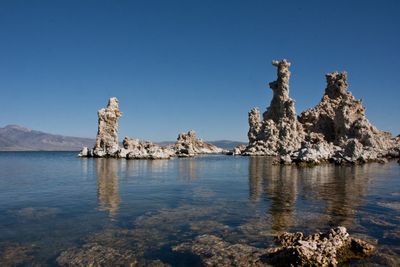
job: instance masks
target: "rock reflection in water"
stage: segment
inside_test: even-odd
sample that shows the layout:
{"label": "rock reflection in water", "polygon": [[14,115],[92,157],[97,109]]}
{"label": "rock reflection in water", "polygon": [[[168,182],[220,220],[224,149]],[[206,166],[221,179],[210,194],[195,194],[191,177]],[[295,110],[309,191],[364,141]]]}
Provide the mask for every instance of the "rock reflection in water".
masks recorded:
{"label": "rock reflection in water", "polygon": [[253,201],[259,201],[263,195],[271,201],[270,210],[269,212],[271,216],[271,228],[276,231],[281,231],[293,225],[293,213],[295,209],[295,205],[298,191],[297,181],[299,173],[296,167],[292,166],[280,166],[272,165],[271,158],[261,157],[250,157],[249,173],[250,199]]}
{"label": "rock reflection in water", "polygon": [[178,159],[178,165],[179,175],[180,179],[187,181],[191,181],[196,180],[198,175],[197,170],[198,172],[197,163],[198,160],[193,158],[181,158],[183,159]]}
{"label": "rock reflection in water", "polygon": [[[351,227],[354,221],[355,209],[362,204],[362,200],[366,194],[368,183],[369,185],[369,173],[374,166],[372,164],[360,166],[343,166],[323,165],[310,168],[299,168],[295,166],[280,166],[271,164],[271,159],[264,157],[251,157],[249,160],[249,188],[250,200],[254,202],[260,202],[263,197],[269,201],[270,205],[268,213],[271,217],[271,228],[276,231],[281,231],[286,230],[291,227],[306,227],[305,223],[308,219],[313,222],[316,226],[325,227],[343,225],[347,227]],[[305,207],[296,206],[297,201],[300,197],[305,201],[310,203],[306,210],[301,210]]]}
{"label": "rock reflection in water", "polygon": [[171,168],[172,164],[170,160],[127,160],[122,162],[125,166],[125,177],[128,178],[137,177],[141,177],[146,176],[147,179],[150,179],[152,177],[158,178],[157,174],[162,175],[163,173],[167,173],[169,168]]}
{"label": "rock reflection in water", "polygon": [[102,158],[96,159],[97,188],[98,194],[98,198],[99,206],[100,210],[106,211],[109,213],[110,217],[114,218],[118,211],[120,203],[119,187],[118,168],[118,160],[109,158]]}

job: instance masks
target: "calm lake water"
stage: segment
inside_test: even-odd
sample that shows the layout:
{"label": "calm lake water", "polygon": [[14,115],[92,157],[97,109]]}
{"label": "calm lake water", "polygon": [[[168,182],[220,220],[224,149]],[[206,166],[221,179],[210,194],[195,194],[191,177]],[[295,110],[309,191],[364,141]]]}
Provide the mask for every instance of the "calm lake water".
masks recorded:
{"label": "calm lake water", "polygon": [[171,251],[171,247],[200,235],[208,233],[219,236],[232,243],[239,242],[261,247],[273,245],[273,235],[285,231],[305,231],[309,233],[341,225],[347,227],[350,234],[377,243],[379,254],[361,263],[368,264],[374,263],[385,266],[399,264],[400,250],[400,165],[394,161],[384,164],[368,164],[361,166],[344,166],[325,165],[312,168],[300,168],[293,166],[273,166],[269,158],[257,157],[207,156],[187,159],[153,160],[79,159],[74,152],[5,152],[0,154],[0,266],[14,265],[29,266],[57,266],[56,260],[60,253],[70,248],[79,248],[94,242],[111,247],[132,249],[142,261],[158,259],[174,266],[190,265],[191,257],[180,257]]}

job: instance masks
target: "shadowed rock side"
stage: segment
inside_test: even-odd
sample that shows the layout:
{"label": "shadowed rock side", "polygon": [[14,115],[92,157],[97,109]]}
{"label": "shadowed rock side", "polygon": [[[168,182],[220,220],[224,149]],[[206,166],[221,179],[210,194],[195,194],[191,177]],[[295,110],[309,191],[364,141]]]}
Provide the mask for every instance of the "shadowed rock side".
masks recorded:
{"label": "shadowed rock side", "polygon": [[125,137],[120,148],[118,138],[118,121],[122,114],[120,111],[117,98],[114,97],[109,99],[107,107],[98,111],[98,130],[95,147],[91,150],[84,146],[79,154],[80,157],[107,157],[133,159],[168,159],[172,157],[192,157],[201,154],[214,154],[228,152],[214,145],[206,143],[198,138],[194,130],[179,135],[175,144],[164,147],[148,141]]}
{"label": "shadowed rock side", "polygon": [[180,252],[190,252],[200,257],[204,266],[309,266],[336,266],[340,263],[346,262],[352,259],[367,257],[372,255],[375,249],[373,245],[359,239],[350,237],[345,227],[339,227],[324,233],[318,233],[306,236],[301,233],[284,233],[276,238],[280,245],[279,247],[263,249],[243,244],[232,244],[221,239],[213,235],[202,235],[197,237],[194,241],[177,245],[173,249]]}
{"label": "shadowed rock side", "polygon": [[298,163],[318,164],[322,162],[349,163],[364,163],[370,161],[376,161],[385,162],[387,158],[399,157],[400,151],[400,137],[393,138],[391,134],[379,130],[369,122],[365,115],[365,108],[360,100],[358,100],[348,91],[347,72],[333,72],[326,75],[327,85],[324,96],[321,101],[316,107],[306,110],[297,119],[294,102],[289,96],[290,63],[285,59],[281,61],[273,61],[272,64],[278,68],[278,79],[268,84],[274,93],[270,106],[264,114],[262,121],[258,108],[253,108],[249,113],[249,130],[248,134],[249,144],[246,148],[236,148],[232,154],[279,156],[281,163],[289,164],[293,162]]}

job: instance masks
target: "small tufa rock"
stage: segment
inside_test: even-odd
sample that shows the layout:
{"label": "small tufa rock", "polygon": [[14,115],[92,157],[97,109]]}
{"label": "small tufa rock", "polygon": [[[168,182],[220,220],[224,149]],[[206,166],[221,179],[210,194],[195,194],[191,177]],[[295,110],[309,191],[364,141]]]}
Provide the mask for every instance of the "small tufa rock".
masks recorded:
{"label": "small tufa rock", "polygon": [[242,144],[237,146],[232,150],[231,154],[234,155],[240,155],[245,151],[247,146]]}
{"label": "small tufa rock", "polygon": [[83,147],[78,155],[80,157],[89,157],[89,149],[87,147]]}
{"label": "small tufa rock", "polygon": [[211,144],[209,144],[198,138],[194,130],[190,130],[189,132],[185,133],[180,133],[175,144],[171,147],[175,152],[176,156],[181,157],[191,157],[200,154],[216,154],[225,152],[224,150]]}
{"label": "small tufa rock", "polygon": [[125,137],[123,141],[123,148],[120,149],[119,156],[124,158],[131,159],[168,159],[173,155],[173,151],[170,150],[148,141],[141,141],[138,139],[132,139]]}
{"label": "small tufa rock", "polygon": [[358,258],[371,256],[375,250],[374,246],[366,242],[349,236],[345,227],[337,227],[325,233],[318,233],[307,236],[304,236],[303,233],[284,233],[277,237],[277,241],[281,244],[280,248],[270,249],[271,252],[268,256],[268,262],[278,266],[290,265],[299,266],[336,266],[341,262],[345,262],[353,258]]}

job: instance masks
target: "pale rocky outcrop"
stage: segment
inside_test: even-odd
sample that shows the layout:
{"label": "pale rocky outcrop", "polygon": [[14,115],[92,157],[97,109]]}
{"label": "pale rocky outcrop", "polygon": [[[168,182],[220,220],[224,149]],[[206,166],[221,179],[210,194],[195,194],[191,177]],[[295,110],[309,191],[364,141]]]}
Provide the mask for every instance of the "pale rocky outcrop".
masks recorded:
{"label": "pale rocky outcrop", "polygon": [[162,147],[149,141],[144,141],[137,139],[132,139],[126,136],[123,141],[123,148],[120,149],[118,156],[122,158],[133,159],[168,159],[174,155],[174,151],[170,149]]}
{"label": "pale rocky outcrop", "polygon": [[199,236],[191,242],[181,244],[173,247],[173,251],[184,252],[190,252],[200,257],[204,266],[291,266],[335,266],[353,259],[357,259],[370,256],[374,253],[376,247],[366,242],[356,238],[350,237],[345,227],[338,227],[325,233],[318,233],[306,236],[302,233],[284,233],[276,238],[280,246],[272,248],[259,248],[243,244],[232,244],[220,238],[213,235],[203,235]]}
{"label": "pale rocky outcrop", "polygon": [[122,114],[119,110],[119,104],[118,99],[114,97],[109,99],[107,107],[99,110],[98,113],[98,131],[95,145],[93,149],[93,155],[96,157],[100,157],[115,156],[119,150],[118,133],[118,121]]}
{"label": "pale rocky outcrop", "polygon": [[132,159],[168,159],[172,157],[190,157],[201,154],[224,153],[226,151],[214,145],[206,143],[197,137],[196,133],[192,130],[187,133],[180,133],[175,144],[164,147],[147,141],[125,137],[121,148],[118,141],[118,121],[122,114],[119,110],[118,99],[114,97],[109,99],[107,107],[98,111],[98,130],[95,147],[91,150],[84,146],[78,155],[80,157],[108,157]]}
{"label": "pale rocky outcrop", "polygon": [[327,86],[321,101],[316,107],[306,110],[298,118],[295,111],[294,102],[289,96],[290,63],[286,60],[281,61],[273,61],[273,65],[278,67],[278,79],[269,84],[274,93],[271,103],[261,120],[259,110],[254,107],[249,113],[249,130],[248,134],[249,144],[242,154],[247,155],[256,155],[279,156],[278,162],[288,164],[294,162],[316,164],[323,162],[348,163],[362,163],[371,161],[385,162],[386,157],[399,157],[400,147],[400,140],[392,137],[390,133],[381,131],[371,124],[366,117],[365,110],[361,100],[357,100],[348,90],[347,72],[333,72],[326,75]]}
{"label": "pale rocky outcrop", "polygon": [[214,154],[226,152],[224,150],[211,144],[209,144],[198,138],[194,130],[190,130],[189,132],[185,133],[180,133],[175,144],[171,147],[175,152],[176,156],[181,157],[189,157],[201,154]]}
{"label": "pale rocky outcrop", "polygon": [[259,108],[253,108],[249,113],[249,124],[250,126],[248,134],[249,140],[249,145],[244,153],[246,155],[269,155],[274,156],[291,152],[299,149],[303,138],[303,133],[302,126],[297,119],[294,102],[289,96],[290,63],[286,59],[281,61],[273,61],[272,63],[277,69],[277,80],[269,83],[269,87],[273,90],[273,97],[269,107],[264,114],[261,121]]}
{"label": "pale rocky outcrop", "polygon": [[335,155],[332,157],[337,163],[346,162],[365,162],[382,158],[388,156],[396,156],[396,149],[398,154],[399,143],[395,141],[390,133],[381,131],[371,124],[366,117],[364,107],[361,100],[358,100],[348,91],[347,72],[333,72],[326,75],[327,86],[323,97],[320,103],[316,107],[306,110],[300,115],[299,120],[302,124],[307,134],[316,133],[320,134],[323,138],[319,139],[321,143],[330,143],[340,148],[332,151]]}

